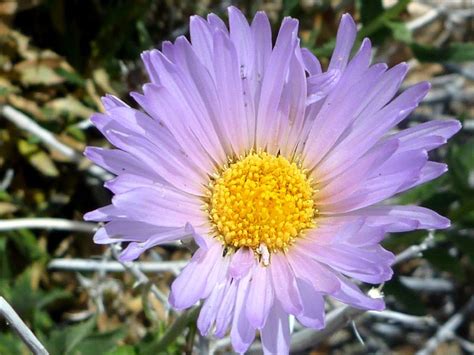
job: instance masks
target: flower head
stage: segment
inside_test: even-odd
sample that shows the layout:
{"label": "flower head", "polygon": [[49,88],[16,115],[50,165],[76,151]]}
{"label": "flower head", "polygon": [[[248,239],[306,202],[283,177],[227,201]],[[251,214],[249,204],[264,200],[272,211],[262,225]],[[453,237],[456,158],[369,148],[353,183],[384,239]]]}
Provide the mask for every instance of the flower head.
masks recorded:
{"label": "flower head", "polygon": [[117,149],[87,148],[86,155],[97,164],[118,176],[105,184],[114,194],[111,204],[87,214],[85,219],[106,222],[94,237],[95,243],[129,242],[120,258],[132,261],[147,249],[164,242],[193,238],[199,247],[189,263],[172,285],[170,302],[177,309],[188,308],[203,299],[198,325],[202,334],[214,333],[218,338],[230,330],[234,350],[244,353],[259,330],[266,353],[287,353],[289,344],[289,315],[294,315],[301,324],[314,328],[324,328],[324,299],[329,296],[357,308],[382,310],[384,299],[367,297],[349,278],[375,284],[391,279],[393,254],[381,247],[380,242],[386,233],[422,229],[447,228],[450,221],[430,210],[415,206],[397,206],[380,203],[394,195],[437,177],[446,171],[446,165],[429,161],[427,152],[441,145],[461,127],[455,120],[431,121],[397,132],[391,131],[415,109],[430,88],[428,82],[419,83],[396,95],[408,68],[404,63],[390,69],[384,64],[370,64],[371,43],[365,38],[355,56],[350,55],[356,36],[356,27],[350,15],[342,16],[334,52],[325,72],[312,52],[300,47],[295,19],[285,17],[273,47],[269,21],[264,13],[258,12],[250,25],[236,8],[229,7],[229,28],[213,13],[206,19],[194,16],[190,22],[191,42],[181,36],[173,43],[165,42],[161,51],[153,50],[142,54],[151,82],[143,87],[143,94],[132,94],[144,112],[131,108],[115,97],[107,96],[103,101],[107,113],[93,115],[92,122]]}

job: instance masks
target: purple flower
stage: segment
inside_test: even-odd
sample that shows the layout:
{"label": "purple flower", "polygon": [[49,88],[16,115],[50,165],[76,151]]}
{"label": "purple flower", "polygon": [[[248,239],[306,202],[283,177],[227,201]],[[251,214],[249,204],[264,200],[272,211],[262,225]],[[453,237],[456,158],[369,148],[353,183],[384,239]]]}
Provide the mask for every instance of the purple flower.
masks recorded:
{"label": "purple flower", "polygon": [[206,20],[195,15],[190,22],[191,42],[180,36],[175,43],[165,42],[161,51],[153,50],[142,54],[151,82],[143,87],[143,94],[131,94],[146,113],[133,109],[115,97],[104,97],[105,114],[95,114],[91,121],[117,149],[87,148],[86,157],[118,176],[105,184],[114,194],[111,204],[86,214],[85,220],[108,222],[94,236],[95,243],[130,242],[121,255],[122,260],[133,260],[146,250],[164,242],[193,238],[199,247],[189,263],[172,285],[170,302],[177,309],[184,309],[204,300],[197,324],[202,334],[213,333],[220,338],[230,331],[234,351],[245,352],[259,329],[265,353],[289,353],[289,314],[305,326],[318,329],[325,326],[324,298],[328,296],[357,308],[380,310],[384,308],[384,299],[367,297],[349,278],[377,285],[391,278],[394,255],[379,245],[385,233],[449,227],[447,219],[423,207],[381,204],[388,198],[441,175],[447,170],[446,165],[428,160],[428,151],[438,147],[461,128],[455,120],[431,121],[397,132],[391,130],[415,109],[431,86],[425,81],[396,94],[409,68],[403,63],[389,69],[383,63],[370,65],[371,43],[365,38],[356,54],[349,59],[356,36],[356,26],[349,14],[342,17],[335,48],[327,70],[323,72],[316,57],[299,45],[297,20],[285,17],[273,48],[269,21],[264,13],[258,12],[250,25],[236,8],[229,7],[229,31],[221,19],[211,13]]}

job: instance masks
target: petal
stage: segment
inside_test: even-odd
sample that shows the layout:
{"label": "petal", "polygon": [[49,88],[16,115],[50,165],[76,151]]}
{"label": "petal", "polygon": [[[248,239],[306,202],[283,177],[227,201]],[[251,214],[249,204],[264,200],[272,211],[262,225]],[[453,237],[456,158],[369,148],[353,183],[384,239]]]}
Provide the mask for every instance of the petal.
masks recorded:
{"label": "petal", "polygon": [[222,248],[217,242],[208,250],[204,250],[201,248],[196,251],[188,265],[184,268],[180,274],[171,285],[171,291],[169,300],[171,305],[175,308],[179,310],[188,308],[196,303],[199,299],[203,298],[207,288],[216,286],[214,285],[209,285],[208,277],[214,267],[220,267],[222,262],[221,255]]}
{"label": "petal", "polygon": [[296,45],[296,39],[298,23],[295,19],[285,18],[281,26],[276,42],[275,46],[271,55],[266,69],[263,78],[261,93],[258,109],[256,144],[257,148],[264,148],[267,144],[271,136],[275,134],[275,123],[274,119],[278,114],[278,109],[284,83],[282,79],[286,77],[291,58],[287,53],[292,53]]}
{"label": "petal", "polygon": [[253,328],[261,329],[264,325],[274,300],[274,294],[271,281],[271,276],[268,267],[257,266],[253,272],[249,287],[248,298],[251,301],[247,303],[246,310],[246,314],[249,322]]}
{"label": "petal", "polygon": [[294,245],[292,249],[287,253],[287,257],[290,264],[296,277],[305,281],[312,285],[314,289],[319,292],[328,293],[330,294],[336,291],[340,286],[339,280],[333,272],[304,253],[299,245]]}
{"label": "petal", "polygon": [[222,301],[216,318],[215,329],[215,336],[220,338],[224,336],[228,329],[229,325],[233,318],[234,308],[236,303],[237,291],[237,282],[229,278],[227,285],[224,297]]}
{"label": "petal", "polygon": [[308,72],[310,76],[316,75],[322,73],[321,65],[319,61],[316,56],[311,53],[311,51],[306,48],[302,48],[301,51],[306,71]]}
{"label": "petal", "polygon": [[381,311],[385,308],[385,304],[383,298],[372,298],[367,296],[361,292],[359,288],[350,281],[345,278],[341,275],[338,276],[341,284],[341,288],[337,291],[331,294],[332,297],[353,307],[361,309],[368,309]]}
{"label": "petal", "polygon": [[255,337],[255,333],[256,329],[251,325],[247,318],[246,312],[246,308],[248,305],[248,291],[251,274],[250,273],[239,281],[238,279],[238,286],[236,298],[234,314],[231,331],[231,340],[233,348],[237,353],[244,353],[253,341]]}
{"label": "petal", "polygon": [[444,229],[450,227],[450,220],[429,209],[417,206],[371,206],[360,210],[352,212],[351,214],[367,217],[366,219],[367,223],[376,226],[384,226],[388,225],[387,231],[393,232],[407,231],[415,229]]}
{"label": "petal", "polygon": [[301,296],[303,307],[303,313],[297,316],[298,321],[303,325],[310,328],[316,329],[320,329],[324,328],[325,324],[325,318],[324,299],[321,294],[316,292],[312,286],[308,283],[302,280],[298,280],[298,288]]}
{"label": "petal", "polygon": [[419,124],[413,127],[406,129],[394,134],[390,135],[389,138],[395,138],[399,140],[401,144],[401,148],[408,151],[409,150],[422,149],[429,151],[438,147],[444,143],[461,129],[461,125],[459,121],[455,120],[439,120],[435,121],[431,121]]}
{"label": "petal", "polygon": [[157,177],[157,174],[145,166],[140,161],[130,154],[121,150],[115,149],[108,149],[96,147],[86,147],[84,154],[91,161],[114,174],[118,175],[126,172],[149,177]]}
{"label": "petal", "polygon": [[352,17],[348,14],[344,14],[341,19],[338,30],[336,38],[336,45],[331,58],[329,65],[328,70],[337,69],[344,69],[349,59],[350,54],[356,37],[357,31],[356,25]]}
{"label": "petal", "polygon": [[199,199],[194,200],[184,195],[163,186],[159,187],[147,187],[137,188],[128,192],[114,196],[112,200],[114,206],[118,208],[123,214],[130,219],[167,227],[181,227],[188,223],[199,225],[205,223],[205,218],[200,209]]}
{"label": "petal", "polygon": [[219,308],[224,297],[227,284],[225,283],[221,283],[215,287],[209,296],[205,301],[200,311],[197,323],[198,328],[202,336],[207,336],[217,316]]}
{"label": "petal", "polygon": [[247,275],[251,269],[255,266],[255,257],[253,252],[248,248],[242,248],[244,247],[238,249],[236,253],[232,256],[232,260],[230,264],[229,271],[229,275],[234,278],[238,280]]}
{"label": "petal", "polygon": [[280,253],[276,253],[272,257],[270,268],[273,286],[275,292],[275,296],[280,302],[282,308],[288,313],[296,315],[300,314],[303,309],[303,305],[299,295],[295,277],[285,257]]}
{"label": "petal", "polygon": [[239,64],[236,50],[230,39],[220,31],[214,32],[214,73],[216,86],[219,93],[219,98],[222,109],[222,114],[221,118],[225,123],[225,128],[233,149],[234,154],[238,156],[244,153],[249,148],[250,144],[248,135],[249,129],[244,107],[243,95],[244,91],[242,87],[241,75],[239,72]]}
{"label": "petal", "polygon": [[119,256],[119,260],[123,262],[127,261],[131,261],[137,259],[141,254],[147,250],[152,248],[157,245],[168,242],[179,240],[184,238],[190,235],[190,228],[186,227],[178,228],[151,235],[145,241],[139,242],[132,242],[123,250]]}
{"label": "petal", "polygon": [[265,325],[260,331],[263,350],[265,355],[276,354],[289,354],[290,338],[289,318],[288,315],[276,301],[271,310]]}

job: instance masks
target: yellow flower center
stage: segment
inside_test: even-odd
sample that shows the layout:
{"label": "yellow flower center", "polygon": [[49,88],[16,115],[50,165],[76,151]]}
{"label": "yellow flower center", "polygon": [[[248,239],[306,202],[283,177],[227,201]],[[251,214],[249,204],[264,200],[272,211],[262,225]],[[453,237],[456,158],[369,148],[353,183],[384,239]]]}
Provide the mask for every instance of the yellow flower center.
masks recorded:
{"label": "yellow flower center", "polygon": [[313,227],[315,213],[313,197],[314,191],[311,185],[311,180],[304,171],[295,162],[291,162],[282,156],[275,156],[264,152],[259,153],[252,153],[224,168],[210,184],[210,195],[207,208],[210,220],[217,238],[221,239],[226,247],[233,248],[248,247],[261,254],[262,250],[272,252],[285,251],[304,230]]}

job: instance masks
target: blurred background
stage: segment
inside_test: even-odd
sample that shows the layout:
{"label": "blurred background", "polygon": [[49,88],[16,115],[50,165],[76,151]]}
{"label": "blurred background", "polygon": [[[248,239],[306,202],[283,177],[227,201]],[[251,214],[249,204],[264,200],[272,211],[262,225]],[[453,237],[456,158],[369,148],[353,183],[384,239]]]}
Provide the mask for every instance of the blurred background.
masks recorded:
{"label": "blurred background", "polygon": [[[428,79],[434,87],[421,106],[403,123],[404,127],[435,119],[457,118],[463,122],[463,129],[445,146],[434,153],[433,159],[449,163],[450,170],[443,177],[396,198],[402,203],[420,204],[452,219],[451,229],[430,234],[424,231],[387,236],[386,247],[397,254],[421,243],[423,256],[413,253],[397,265],[394,278],[383,286],[389,312],[384,315],[368,312],[330,336],[293,347],[298,354],[415,353],[474,354],[474,0],[269,0],[235,1],[135,0],[0,0],[0,292],[52,354],[137,354],[228,353],[228,340],[215,341],[199,337],[191,313],[179,330],[180,336],[162,340],[177,314],[168,310],[165,300],[170,283],[190,252],[180,244],[158,247],[135,264],[122,265],[115,260],[116,250],[93,245],[92,238],[94,226],[81,222],[83,213],[108,203],[110,197],[102,185],[106,174],[83,160],[82,151],[86,145],[103,146],[107,144],[87,120],[93,112],[103,110],[99,97],[110,92],[132,104],[128,92],[139,90],[147,80],[140,58],[141,52],[188,33],[189,15],[213,12],[225,18],[225,8],[232,4],[243,10],[250,19],[257,10],[267,11],[276,32],[283,16],[299,18],[302,43],[316,54],[324,65],[331,54],[340,15],[350,12],[360,25],[359,40],[368,35],[375,45],[374,61],[395,64],[402,61],[409,62],[410,70],[405,85]],[[5,322],[0,323],[0,354],[28,354],[27,347]],[[328,303],[328,312],[338,305]]]}

